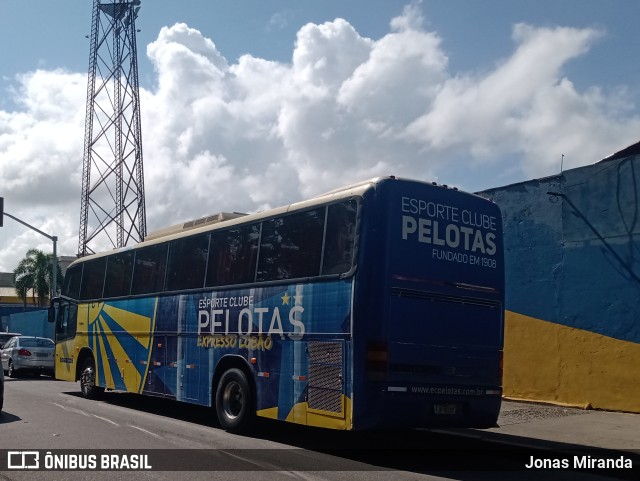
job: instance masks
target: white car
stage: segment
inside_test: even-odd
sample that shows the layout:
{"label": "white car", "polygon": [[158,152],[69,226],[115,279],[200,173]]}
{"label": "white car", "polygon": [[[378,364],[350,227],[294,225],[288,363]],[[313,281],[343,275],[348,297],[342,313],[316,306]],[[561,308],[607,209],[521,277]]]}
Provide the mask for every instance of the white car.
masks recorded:
{"label": "white car", "polygon": [[0,349],[2,349],[6,343],[7,342],[13,337],[22,335],[20,333],[0,332]]}
{"label": "white car", "polygon": [[16,377],[19,372],[27,372],[42,373],[53,376],[55,367],[54,361],[55,345],[51,339],[47,338],[28,336],[16,336],[9,340],[0,351],[0,356],[4,372],[8,373],[9,377]]}

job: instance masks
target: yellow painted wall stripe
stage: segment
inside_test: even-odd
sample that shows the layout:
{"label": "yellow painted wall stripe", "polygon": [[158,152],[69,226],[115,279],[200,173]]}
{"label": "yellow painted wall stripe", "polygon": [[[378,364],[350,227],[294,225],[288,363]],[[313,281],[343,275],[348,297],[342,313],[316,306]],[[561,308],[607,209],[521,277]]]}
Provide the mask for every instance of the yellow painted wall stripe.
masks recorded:
{"label": "yellow painted wall stripe", "polygon": [[640,412],[640,344],[616,339],[599,334],[541,320],[507,310],[505,323],[504,372],[503,386],[505,397],[533,400],[602,409]]}

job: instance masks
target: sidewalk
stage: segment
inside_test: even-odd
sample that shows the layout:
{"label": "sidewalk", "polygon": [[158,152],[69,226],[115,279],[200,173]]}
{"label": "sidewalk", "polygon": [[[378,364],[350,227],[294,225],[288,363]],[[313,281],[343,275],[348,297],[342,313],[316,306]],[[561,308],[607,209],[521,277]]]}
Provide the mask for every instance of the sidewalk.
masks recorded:
{"label": "sidewalk", "polygon": [[640,452],[640,414],[590,410],[525,402],[503,401],[501,412],[498,422],[499,426],[485,431],[488,435],[503,435],[516,436],[524,441],[546,441],[583,447]]}
{"label": "sidewalk", "polygon": [[570,452],[588,449],[602,449],[616,451],[632,452],[636,455],[640,455],[640,414],[590,410],[528,402],[507,401],[503,400],[501,412],[498,421],[498,427],[482,430],[444,429],[440,431],[518,447]]}

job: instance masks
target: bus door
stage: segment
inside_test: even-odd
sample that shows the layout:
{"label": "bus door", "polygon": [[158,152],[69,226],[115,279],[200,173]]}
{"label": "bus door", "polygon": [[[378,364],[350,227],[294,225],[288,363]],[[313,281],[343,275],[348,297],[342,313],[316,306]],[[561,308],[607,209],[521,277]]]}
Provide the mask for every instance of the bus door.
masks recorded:
{"label": "bus door", "polygon": [[163,395],[167,393],[165,374],[167,366],[167,335],[156,335],[151,336],[151,354],[148,361],[146,380],[143,389],[143,393],[148,394],[158,394]]}
{"label": "bus door", "polygon": [[55,375],[56,379],[71,381],[75,381],[75,365],[77,353],[76,348],[76,337],[78,317],[78,306],[75,302],[64,299],[57,299],[52,305],[53,315],[55,322],[55,339],[56,343],[55,356]]}
{"label": "bus door", "polygon": [[178,400],[197,403],[205,405],[209,403],[210,395],[210,384],[208,360],[200,357],[202,349],[197,346],[197,339],[194,334],[189,332],[188,319],[195,317],[195,304],[190,296],[182,296],[178,300],[177,323],[177,335],[172,337],[173,345],[169,347],[168,355],[172,358],[167,360],[171,371],[170,381],[173,387],[171,394]]}

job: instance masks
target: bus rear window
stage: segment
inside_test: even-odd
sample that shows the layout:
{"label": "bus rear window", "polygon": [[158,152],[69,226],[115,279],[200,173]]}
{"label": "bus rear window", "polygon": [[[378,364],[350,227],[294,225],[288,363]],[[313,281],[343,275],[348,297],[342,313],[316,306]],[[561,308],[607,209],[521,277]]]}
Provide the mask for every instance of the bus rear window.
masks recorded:
{"label": "bus rear window", "polygon": [[339,274],[347,272],[351,269],[353,261],[356,221],[357,203],[354,199],[343,203],[329,205],[328,210],[325,242],[322,271],[321,274],[326,275]]}

